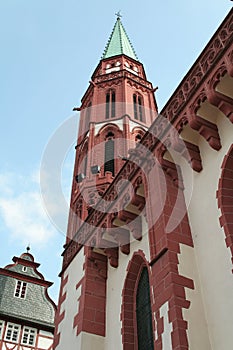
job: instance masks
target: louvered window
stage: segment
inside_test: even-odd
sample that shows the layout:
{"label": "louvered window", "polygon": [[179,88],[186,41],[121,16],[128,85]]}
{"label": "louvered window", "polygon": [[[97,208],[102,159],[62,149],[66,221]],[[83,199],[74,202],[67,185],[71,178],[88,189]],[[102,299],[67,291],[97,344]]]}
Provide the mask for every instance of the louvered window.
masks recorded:
{"label": "louvered window", "polygon": [[114,177],[114,140],[112,139],[105,141],[105,157],[104,170],[104,174],[107,171],[111,172]]}
{"label": "louvered window", "polygon": [[115,117],[115,92],[113,91],[111,91],[106,94],[106,119],[112,118]]}
{"label": "louvered window", "polygon": [[15,324],[11,323],[9,323],[8,322],[6,331],[5,335],[5,339],[6,341],[10,341],[16,343],[18,342],[20,330],[20,325]]}
{"label": "louvered window", "polygon": [[137,290],[136,299],[136,306],[137,328],[138,346],[138,350],[154,350],[153,341],[152,317],[151,307],[150,294],[150,288],[148,272],[147,268],[143,268],[140,278]]}

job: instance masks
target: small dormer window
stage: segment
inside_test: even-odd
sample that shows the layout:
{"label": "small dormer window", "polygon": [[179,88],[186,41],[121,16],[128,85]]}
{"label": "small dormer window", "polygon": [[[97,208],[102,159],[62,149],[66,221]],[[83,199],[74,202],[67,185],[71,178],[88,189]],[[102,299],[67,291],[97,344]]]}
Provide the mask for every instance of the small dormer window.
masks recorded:
{"label": "small dormer window", "polygon": [[23,331],[22,340],[22,344],[27,345],[33,346],[35,345],[36,335],[36,329],[34,328],[28,327],[24,327]]}
{"label": "small dormer window", "polygon": [[10,341],[16,343],[18,342],[20,331],[20,325],[15,324],[11,323],[8,323],[5,335],[5,339],[6,341]]}
{"label": "small dormer window", "polygon": [[23,272],[27,272],[27,267],[25,266],[23,266],[22,269]]}
{"label": "small dormer window", "polygon": [[15,289],[14,296],[18,298],[25,299],[26,297],[27,283],[25,282],[20,281],[16,281],[16,285]]}

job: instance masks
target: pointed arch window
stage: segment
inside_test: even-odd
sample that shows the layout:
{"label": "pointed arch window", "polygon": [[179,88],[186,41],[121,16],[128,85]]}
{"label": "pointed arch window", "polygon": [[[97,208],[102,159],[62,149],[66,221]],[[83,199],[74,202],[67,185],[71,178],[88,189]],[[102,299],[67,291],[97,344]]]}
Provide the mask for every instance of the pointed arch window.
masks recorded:
{"label": "pointed arch window", "polygon": [[114,161],[114,147],[115,149],[114,140],[114,134],[111,132],[109,132],[106,138],[105,147],[105,152],[104,169],[104,173],[107,171],[111,172],[114,177],[115,170]]}
{"label": "pointed arch window", "polygon": [[137,330],[138,346],[138,350],[154,350],[153,341],[152,314],[151,307],[150,292],[150,288],[148,271],[145,266],[142,270],[137,289],[136,298],[136,308]]}
{"label": "pointed arch window", "polygon": [[133,97],[133,101],[134,115],[134,119],[138,120],[143,121],[144,118],[143,113],[143,100],[141,96],[140,95],[134,94]]}
{"label": "pointed arch window", "polygon": [[114,90],[110,90],[106,95],[106,119],[113,118],[115,117],[115,101],[116,99],[115,92]]}

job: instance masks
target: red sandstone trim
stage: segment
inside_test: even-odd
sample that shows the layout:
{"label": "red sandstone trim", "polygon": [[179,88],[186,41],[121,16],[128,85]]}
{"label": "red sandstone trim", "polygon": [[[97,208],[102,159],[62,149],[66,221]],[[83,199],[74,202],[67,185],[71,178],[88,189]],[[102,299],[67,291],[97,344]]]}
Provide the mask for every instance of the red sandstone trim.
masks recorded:
{"label": "red sandstone trim", "polygon": [[222,169],[221,177],[219,181],[218,191],[217,191],[216,195],[218,202],[218,206],[220,209],[222,214],[219,219],[221,227],[223,227],[225,234],[226,238],[225,240],[227,248],[230,248],[233,263],[233,144],[232,144],[226,156],[225,156],[221,167]]}
{"label": "red sandstone trim", "polygon": [[59,326],[60,324],[63,320],[65,316],[65,312],[64,310],[61,314],[61,308],[63,303],[66,299],[66,291],[64,294],[64,288],[68,282],[68,274],[65,278],[64,275],[61,278],[61,284],[60,289],[58,306],[57,311],[55,317],[55,327],[54,338],[53,347],[51,347],[55,350],[58,345],[59,345],[60,341],[60,334],[58,331]]}

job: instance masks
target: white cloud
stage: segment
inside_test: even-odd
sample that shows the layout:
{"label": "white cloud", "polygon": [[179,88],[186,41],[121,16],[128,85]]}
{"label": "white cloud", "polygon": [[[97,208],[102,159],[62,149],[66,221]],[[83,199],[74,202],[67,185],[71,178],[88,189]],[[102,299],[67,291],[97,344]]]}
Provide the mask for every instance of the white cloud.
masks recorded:
{"label": "white cloud", "polygon": [[34,172],[32,175],[26,176],[10,173],[0,174],[0,215],[5,226],[4,231],[9,234],[12,239],[17,240],[25,244],[38,245],[42,245],[48,242],[53,237],[56,232],[55,228],[51,224],[48,217],[45,212],[43,206],[39,188],[37,172]]}

